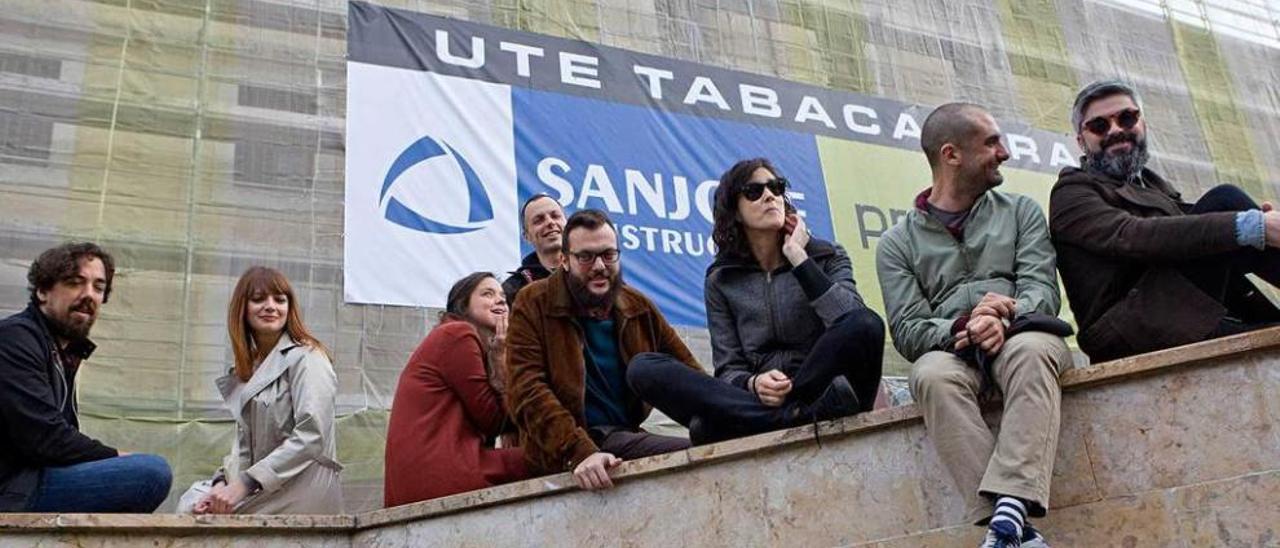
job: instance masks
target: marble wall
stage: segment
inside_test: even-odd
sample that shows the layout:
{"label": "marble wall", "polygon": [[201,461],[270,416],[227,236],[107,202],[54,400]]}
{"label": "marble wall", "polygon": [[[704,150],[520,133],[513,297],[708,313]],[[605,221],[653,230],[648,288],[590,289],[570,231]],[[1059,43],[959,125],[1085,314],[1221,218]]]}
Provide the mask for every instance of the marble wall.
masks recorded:
{"label": "marble wall", "polygon": [[[715,446],[717,458],[701,466],[699,449],[689,451],[690,469],[665,469],[621,483],[609,493],[572,492],[366,529],[354,535],[353,544],[358,547],[615,545],[630,546],[832,546],[841,545],[932,546],[977,545],[982,530],[962,524],[961,499],[940,466],[921,421],[908,415],[883,425],[863,424],[861,433],[830,436],[820,444],[803,440],[804,428],[774,435],[787,446],[772,448],[755,437]],[[1280,354],[1266,347],[1241,354],[1180,365],[1177,352],[1108,364],[1113,376],[1101,381],[1095,371],[1065,377],[1063,424],[1052,488],[1052,511],[1038,525],[1058,546],[1274,546],[1280,543],[1280,404]]]}
{"label": "marble wall", "polygon": [[[962,523],[961,499],[942,469],[915,406],[905,406],[807,427],[802,427],[625,463],[617,474],[617,488],[600,494],[576,490],[567,474],[551,476],[355,516],[200,518],[185,516],[96,516],[0,515],[0,548],[23,546],[353,546],[361,548],[440,546],[970,546],[978,544],[982,530]],[[1279,328],[1070,371],[1065,374],[1062,426],[1052,487],[1050,515],[1036,524],[1056,546],[1280,546],[1280,351]],[[998,412],[990,420],[998,429]]]}

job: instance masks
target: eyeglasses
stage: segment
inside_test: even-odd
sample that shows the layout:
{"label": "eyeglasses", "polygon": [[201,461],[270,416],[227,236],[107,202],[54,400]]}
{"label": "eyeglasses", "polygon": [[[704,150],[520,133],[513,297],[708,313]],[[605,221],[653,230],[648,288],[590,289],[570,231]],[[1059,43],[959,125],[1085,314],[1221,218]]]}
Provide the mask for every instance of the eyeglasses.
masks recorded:
{"label": "eyeglasses", "polygon": [[1141,116],[1140,111],[1136,109],[1126,109],[1109,116],[1101,116],[1090,119],[1083,124],[1084,128],[1097,136],[1102,137],[1106,136],[1111,129],[1113,120],[1123,130],[1128,130],[1133,128],[1138,122]]}
{"label": "eyeglasses", "polygon": [[594,265],[598,257],[601,260],[606,264],[613,264],[619,261],[620,255],[620,251],[615,248],[610,248],[599,252],[585,251],[572,252],[571,254],[580,266],[586,266]]}
{"label": "eyeglasses", "polygon": [[775,196],[783,196],[789,185],[787,179],[779,177],[774,179],[762,182],[749,182],[743,187],[742,196],[751,201],[759,200],[763,195],[766,188]]}

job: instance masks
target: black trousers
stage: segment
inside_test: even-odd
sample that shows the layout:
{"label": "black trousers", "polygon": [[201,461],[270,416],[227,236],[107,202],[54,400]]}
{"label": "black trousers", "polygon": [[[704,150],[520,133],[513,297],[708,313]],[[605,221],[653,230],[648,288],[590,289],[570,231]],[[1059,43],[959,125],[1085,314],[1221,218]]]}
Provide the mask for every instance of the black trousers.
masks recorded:
{"label": "black trousers", "polygon": [[588,433],[601,451],[609,453],[624,460],[630,460],[687,449],[690,445],[689,440],[683,438],[653,434],[642,430],[623,427],[603,426],[597,426],[588,428]]}
{"label": "black trousers", "polygon": [[[1268,247],[1264,250],[1247,248],[1195,260],[1180,269],[1185,277],[1205,293],[1228,309],[1228,317],[1211,336],[1215,337],[1233,334],[1271,325],[1280,320],[1280,313],[1257,293],[1257,289],[1245,278],[1245,274],[1253,273],[1269,283],[1280,286],[1280,249]],[[1259,209],[1258,205],[1241,189],[1232,185],[1220,185],[1207,192],[1187,213],[1194,214]]]}
{"label": "black trousers", "polygon": [[682,425],[688,426],[693,417],[699,417],[713,441],[785,428],[794,424],[796,406],[810,403],[819,397],[836,376],[844,375],[853,387],[862,411],[870,410],[874,404],[881,378],[884,343],[884,327],[880,317],[866,308],[848,313],[835,323],[818,339],[804,362],[793,377],[793,387],[783,406],[777,407],[765,405],[751,392],[692,369],[666,354],[644,353],[635,356],[628,365],[627,380],[633,391],[644,401],[657,408]]}

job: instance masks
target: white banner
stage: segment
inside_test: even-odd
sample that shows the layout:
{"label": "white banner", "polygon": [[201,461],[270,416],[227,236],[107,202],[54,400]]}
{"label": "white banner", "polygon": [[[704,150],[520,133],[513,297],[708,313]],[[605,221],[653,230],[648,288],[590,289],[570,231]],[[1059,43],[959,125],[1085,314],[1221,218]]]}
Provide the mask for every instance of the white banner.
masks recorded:
{"label": "white banner", "polygon": [[348,62],[348,78],[345,210],[344,297],[347,302],[443,307],[452,282],[473,271],[502,272],[516,267],[520,260],[512,106],[509,86],[412,70]]}

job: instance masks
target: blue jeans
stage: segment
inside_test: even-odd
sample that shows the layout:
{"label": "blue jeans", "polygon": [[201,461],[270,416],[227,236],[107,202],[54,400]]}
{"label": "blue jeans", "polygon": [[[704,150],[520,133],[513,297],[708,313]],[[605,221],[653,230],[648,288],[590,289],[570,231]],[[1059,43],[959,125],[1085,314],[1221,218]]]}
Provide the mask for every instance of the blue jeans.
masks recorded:
{"label": "blue jeans", "polygon": [[40,483],[28,502],[26,512],[71,513],[151,513],[165,500],[172,482],[172,473],[168,464],[162,457],[146,454],[135,454],[66,466],[42,469]]}

